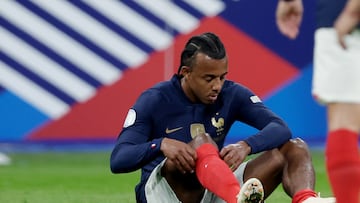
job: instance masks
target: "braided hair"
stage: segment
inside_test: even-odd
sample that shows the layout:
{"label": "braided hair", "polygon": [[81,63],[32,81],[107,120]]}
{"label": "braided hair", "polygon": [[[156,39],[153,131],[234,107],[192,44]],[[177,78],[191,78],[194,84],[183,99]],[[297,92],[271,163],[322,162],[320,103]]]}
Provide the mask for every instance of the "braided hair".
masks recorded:
{"label": "braided hair", "polygon": [[179,77],[183,77],[180,75],[181,67],[184,66],[192,67],[195,61],[195,56],[199,53],[203,53],[205,54],[213,59],[222,59],[226,56],[226,52],[223,44],[218,36],[213,33],[208,32],[200,35],[194,36],[190,38],[186,44],[184,49],[181,54],[181,56],[180,65],[178,69],[178,73],[177,73]]}

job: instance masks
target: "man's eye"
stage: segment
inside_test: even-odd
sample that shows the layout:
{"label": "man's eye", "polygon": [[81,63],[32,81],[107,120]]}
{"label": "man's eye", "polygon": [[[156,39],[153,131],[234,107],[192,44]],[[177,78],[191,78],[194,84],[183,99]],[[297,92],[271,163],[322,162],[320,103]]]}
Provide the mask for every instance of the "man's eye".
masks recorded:
{"label": "man's eye", "polygon": [[214,79],[210,77],[211,78],[206,78],[204,79],[208,82],[210,82]]}

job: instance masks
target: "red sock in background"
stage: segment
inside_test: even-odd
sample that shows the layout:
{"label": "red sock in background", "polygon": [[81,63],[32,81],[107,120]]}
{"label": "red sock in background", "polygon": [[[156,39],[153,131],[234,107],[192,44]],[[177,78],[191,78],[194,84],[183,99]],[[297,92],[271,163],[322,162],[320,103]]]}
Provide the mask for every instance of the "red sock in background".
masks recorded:
{"label": "red sock in background", "polygon": [[292,199],[292,203],[301,203],[305,200],[311,197],[315,197],[317,196],[316,194],[313,190],[309,189],[305,189],[300,191],[299,191],[294,195]]}
{"label": "red sock in background", "polygon": [[211,144],[207,143],[202,145],[196,149],[197,153],[196,174],[198,178],[200,183],[206,188],[224,200],[228,203],[236,203],[237,199],[236,197],[240,190],[240,186],[236,178],[233,173],[228,166],[219,156],[217,148]]}
{"label": "red sock in background", "polygon": [[358,137],[357,133],[344,129],[341,129],[330,132],[328,136],[326,148],[326,162],[327,170],[332,189],[338,203],[359,203],[360,179],[360,159],[358,145]]}

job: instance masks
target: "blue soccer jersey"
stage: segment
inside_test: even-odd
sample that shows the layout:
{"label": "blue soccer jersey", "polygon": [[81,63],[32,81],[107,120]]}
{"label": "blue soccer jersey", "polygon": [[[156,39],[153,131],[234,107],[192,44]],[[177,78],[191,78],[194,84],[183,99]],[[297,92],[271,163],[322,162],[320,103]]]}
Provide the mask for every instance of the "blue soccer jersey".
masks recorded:
{"label": "blue soccer jersey", "polygon": [[185,95],[180,85],[180,80],[176,74],[171,80],[160,83],[142,93],[134,105],[130,110],[111,156],[111,168],[114,173],[120,173],[133,171],[141,168],[142,171],[140,183],[136,186],[136,192],[137,202],[146,202],[145,194],[144,190],[145,184],[153,169],[165,158],[160,149],[160,145],[163,138],[171,138],[188,143],[199,133],[204,132],[208,133],[221,149],[223,146],[226,135],[234,122],[239,121],[249,125],[259,130],[256,134],[248,137],[244,140],[251,146],[251,153],[255,153],[275,148],[281,145],[290,139],[291,133],[285,122],[267,108],[256,95],[247,88],[237,83],[226,80],[224,84],[217,100],[214,104],[207,105],[200,103],[192,103]]}

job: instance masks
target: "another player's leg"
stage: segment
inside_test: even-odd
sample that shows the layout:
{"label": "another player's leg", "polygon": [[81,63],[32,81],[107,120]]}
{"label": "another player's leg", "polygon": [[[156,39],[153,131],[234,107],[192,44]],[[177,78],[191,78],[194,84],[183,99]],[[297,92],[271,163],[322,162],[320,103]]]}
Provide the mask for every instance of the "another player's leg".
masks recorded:
{"label": "another player's leg", "polygon": [[329,128],[329,133],[327,138],[326,151],[326,160],[327,170],[332,189],[338,203],[359,203],[360,201],[359,197],[360,189],[360,160],[358,143],[360,124],[360,104],[334,104],[328,104]]}
{"label": "another player's leg", "polygon": [[357,143],[358,143],[358,137],[357,133],[353,132],[346,129],[340,129],[333,131],[329,132],[328,137],[326,151],[327,162],[326,162],[329,179],[332,187],[333,192],[336,198],[338,203],[359,203],[358,196],[360,189],[359,182],[360,184],[360,161]]}

